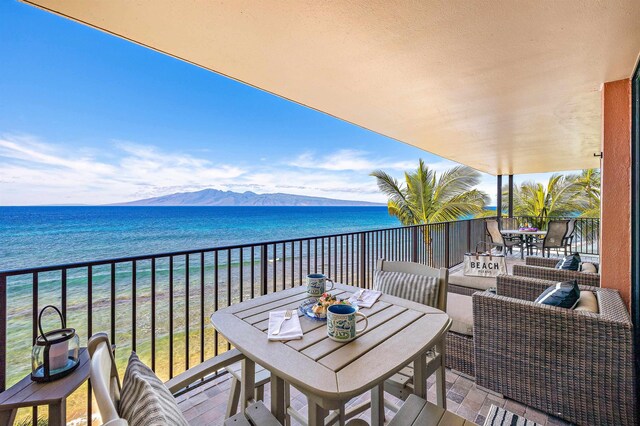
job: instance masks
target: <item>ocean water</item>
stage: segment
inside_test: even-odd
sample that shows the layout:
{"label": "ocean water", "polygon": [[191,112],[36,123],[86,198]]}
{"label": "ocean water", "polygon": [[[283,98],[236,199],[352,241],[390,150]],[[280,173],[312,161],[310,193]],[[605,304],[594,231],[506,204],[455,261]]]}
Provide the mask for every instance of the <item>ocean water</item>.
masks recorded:
{"label": "ocean water", "polygon": [[0,270],[14,269],[136,255],[150,254],[285,239],[400,226],[398,220],[389,216],[385,206],[365,207],[110,207],[96,206],[92,207],[0,207]]}

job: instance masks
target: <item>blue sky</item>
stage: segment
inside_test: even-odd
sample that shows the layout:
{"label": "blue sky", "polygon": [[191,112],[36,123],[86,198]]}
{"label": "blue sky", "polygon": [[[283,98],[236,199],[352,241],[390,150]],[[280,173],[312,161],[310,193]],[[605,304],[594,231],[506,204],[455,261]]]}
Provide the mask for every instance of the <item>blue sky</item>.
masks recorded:
{"label": "blue sky", "polygon": [[[64,204],[69,203],[95,204],[116,202],[206,188],[240,191],[279,192],[358,200],[385,201],[368,172],[379,167],[399,177],[422,158],[435,169],[444,170],[455,163],[379,135],[131,43],[12,0],[0,3],[0,205]],[[480,187],[495,198],[495,176],[484,175]],[[548,174],[516,177],[516,183],[526,179],[547,180]]]}

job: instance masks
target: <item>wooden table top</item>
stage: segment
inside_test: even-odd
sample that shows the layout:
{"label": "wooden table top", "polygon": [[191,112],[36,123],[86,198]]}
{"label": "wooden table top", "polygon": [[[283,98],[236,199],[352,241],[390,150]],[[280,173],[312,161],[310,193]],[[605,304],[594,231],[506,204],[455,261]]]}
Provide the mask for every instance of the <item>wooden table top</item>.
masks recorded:
{"label": "wooden table top", "polygon": [[0,394],[0,410],[8,410],[16,408],[50,404],[59,402],[64,399],[79,387],[89,377],[90,361],[88,352],[86,348],[80,348],[79,357],[79,364],[77,368],[66,377],[47,383],[38,383],[31,380],[30,374],[4,392]]}
{"label": "wooden table top", "polygon": [[[450,326],[450,318],[446,313],[428,306],[383,294],[371,308],[359,310],[368,317],[369,327],[353,341],[346,343],[335,342],[326,336],[326,321],[317,321],[300,314],[300,322],[304,335],[302,339],[283,342],[268,340],[267,335],[269,312],[297,308],[307,297],[306,286],[301,286],[259,297],[221,310],[211,315],[211,321],[215,328],[246,356],[299,389],[325,400],[345,400],[363,393],[400,370],[418,356],[435,345]],[[337,283],[331,293],[346,298],[360,289]]]}

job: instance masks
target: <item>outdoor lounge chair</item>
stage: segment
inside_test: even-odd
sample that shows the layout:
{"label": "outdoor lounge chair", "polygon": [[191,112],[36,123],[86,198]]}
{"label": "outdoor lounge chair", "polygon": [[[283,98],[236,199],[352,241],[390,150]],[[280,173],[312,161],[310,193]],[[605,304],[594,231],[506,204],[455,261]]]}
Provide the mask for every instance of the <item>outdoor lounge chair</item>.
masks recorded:
{"label": "outdoor lounge chair", "polygon": [[597,313],[562,308],[534,303],[535,298],[556,282],[500,274],[497,278],[497,295],[487,292],[477,292],[473,296],[474,335],[477,385],[529,406],[580,425],[637,425],[634,382],[633,327],[624,302],[616,290],[580,286],[582,292],[590,291],[595,294],[598,306]]}
{"label": "outdoor lounge chair", "polygon": [[[90,374],[91,383],[103,424],[110,426],[125,426],[129,423],[120,417],[117,407],[120,401],[121,384],[113,355],[113,349],[109,342],[108,336],[104,333],[99,333],[94,335],[89,339],[88,348],[91,359]],[[233,349],[206,361],[176,376],[165,383],[166,388],[173,396],[189,389],[192,384],[226,367],[241,361],[245,357],[237,349]],[[280,424],[260,400],[248,406],[244,413],[239,413],[225,421],[225,425],[250,426],[254,425],[275,426]]]}
{"label": "outdoor lounge chair", "polygon": [[486,231],[490,240],[490,245],[505,253],[508,249],[513,255],[513,247],[520,247],[521,258],[524,258],[524,240],[519,236],[508,237],[501,234],[497,219],[489,219],[484,222]]}
{"label": "outdoor lounge chair", "polygon": [[[513,265],[513,275],[517,276],[533,278],[558,282],[566,281],[575,279],[579,285],[583,285],[596,287],[600,287],[600,273],[595,273],[556,269],[555,266],[560,259],[554,259],[530,256],[525,259],[526,265]],[[593,264],[599,269],[598,262]]]}

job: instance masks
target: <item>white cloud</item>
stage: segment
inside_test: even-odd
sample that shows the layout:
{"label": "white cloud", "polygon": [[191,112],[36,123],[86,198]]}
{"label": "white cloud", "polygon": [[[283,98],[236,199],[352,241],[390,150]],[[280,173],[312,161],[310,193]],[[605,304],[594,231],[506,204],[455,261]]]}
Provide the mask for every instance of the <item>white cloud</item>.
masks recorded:
{"label": "white cloud", "polygon": [[[320,170],[341,171],[349,171],[370,172],[377,169],[391,170],[394,171],[415,169],[417,166],[417,159],[408,161],[394,161],[384,157],[378,157],[368,152],[359,150],[343,149],[325,155],[317,156],[311,152],[306,152],[285,163],[290,166]],[[447,160],[442,160],[437,163],[430,163],[429,167],[439,171],[451,167],[456,164]]]}

